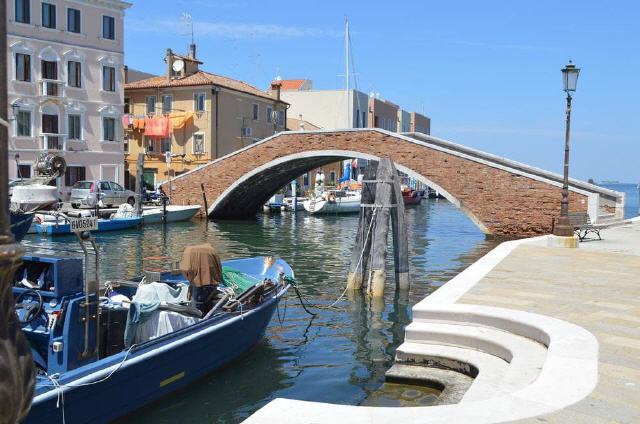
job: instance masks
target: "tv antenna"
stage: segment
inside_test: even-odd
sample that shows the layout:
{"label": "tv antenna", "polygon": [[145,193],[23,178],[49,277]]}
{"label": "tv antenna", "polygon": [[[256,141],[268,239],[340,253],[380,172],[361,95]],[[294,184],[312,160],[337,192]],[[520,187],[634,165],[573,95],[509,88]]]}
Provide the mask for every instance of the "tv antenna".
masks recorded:
{"label": "tv antenna", "polygon": [[181,19],[186,26],[188,31],[190,31],[191,37],[191,44],[194,44],[194,31],[193,20],[191,15],[192,14],[184,12],[186,13],[182,13],[182,15]]}

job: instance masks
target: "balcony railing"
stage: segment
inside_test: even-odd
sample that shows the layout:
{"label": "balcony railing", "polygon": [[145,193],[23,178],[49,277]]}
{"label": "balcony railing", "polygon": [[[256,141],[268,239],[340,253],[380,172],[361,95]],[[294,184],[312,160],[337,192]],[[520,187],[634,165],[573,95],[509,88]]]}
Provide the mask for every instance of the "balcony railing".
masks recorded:
{"label": "balcony railing", "polygon": [[64,97],[64,82],[57,80],[44,79],[39,81],[40,87],[40,95],[47,97]]}
{"label": "balcony railing", "polygon": [[40,137],[42,149],[48,151],[48,150],[61,151],[66,150],[66,139],[65,135],[61,134],[41,133]]}

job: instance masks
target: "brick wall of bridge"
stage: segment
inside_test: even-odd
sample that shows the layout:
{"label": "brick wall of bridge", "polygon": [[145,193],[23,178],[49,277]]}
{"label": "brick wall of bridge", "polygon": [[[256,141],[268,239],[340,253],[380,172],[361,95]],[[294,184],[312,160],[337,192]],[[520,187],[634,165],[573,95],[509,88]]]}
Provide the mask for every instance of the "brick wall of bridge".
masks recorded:
{"label": "brick wall of bridge", "polygon": [[[376,131],[359,131],[355,132],[344,132],[291,134],[284,133],[268,141],[182,176],[172,182],[173,204],[203,204],[200,183],[205,184],[209,205],[233,183],[257,167],[279,158],[306,151],[321,150],[349,150],[379,157],[390,157],[393,161],[414,171],[446,190],[460,202],[462,206],[492,234],[497,236],[522,237],[550,233],[553,218],[558,215],[562,189],[558,187],[414,143]],[[587,211],[587,197],[570,191],[570,210]]]}

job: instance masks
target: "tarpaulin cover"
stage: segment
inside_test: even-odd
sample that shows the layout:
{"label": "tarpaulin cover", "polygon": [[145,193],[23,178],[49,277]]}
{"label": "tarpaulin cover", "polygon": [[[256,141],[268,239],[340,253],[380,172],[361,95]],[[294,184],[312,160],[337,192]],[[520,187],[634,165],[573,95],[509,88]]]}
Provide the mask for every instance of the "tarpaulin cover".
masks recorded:
{"label": "tarpaulin cover", "polygon": [[180,263],[180,269],[184,274],[191,284],[198,287],[206,285],[217,284],[221,282],[222,276],[222,269],[220,260],[214,248],[209,244],[201,244],[203,245],[188,246],[184,251],[182,259]]}

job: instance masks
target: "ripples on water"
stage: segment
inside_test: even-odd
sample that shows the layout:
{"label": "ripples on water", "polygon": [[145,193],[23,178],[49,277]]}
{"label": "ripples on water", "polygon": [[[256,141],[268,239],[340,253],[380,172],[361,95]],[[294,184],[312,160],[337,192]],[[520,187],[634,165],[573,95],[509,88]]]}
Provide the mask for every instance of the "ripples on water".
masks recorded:
{"label": "ripples on water", "polygon": [[[380,404],[388,401],[380,389],[397,347],[404,339],[404,327],[410,322],[411,306],[423,298],[492,248],[496,243],[486,239],[470,220],[445,200],[429,200],[419,207],[408,207],[411,290],[401,296],[395,293],[394,282],[388,282],[384,301],[370,303],[360,295],[345,299],[332,310],[322,310],[314,320],[303,311],[291,291],[279,309],[280,320],[276,315],[267,331],[267,337],[255,349],[226,368],[127,419],[129,423],[217,422],[222,423],[239,422],[272,399],[280,397],[344,404]],[[260,216],[252,222],[189,222],[172,224],[165,230],[159,225],[147,227],[140,231],[97,234],[101,257],[101,279],[121,279],[140,274],[144,268],[156,268],[163,263],[142,258],[157,256],[180,258],[185,246],[205,242],[213,244],[224,259],[257,255],[277,255],[288,261],[294,270],[302,291],[311,303],[328,305],[335,301],[344,289],[358,219],[357,215],[314,217],[304,213]],[[33,235],[27,238],[28,250],[52,253],[41,248],[79,250],[73,237],[46,239]],[[390,261],[387,269],[394,269]]]}

